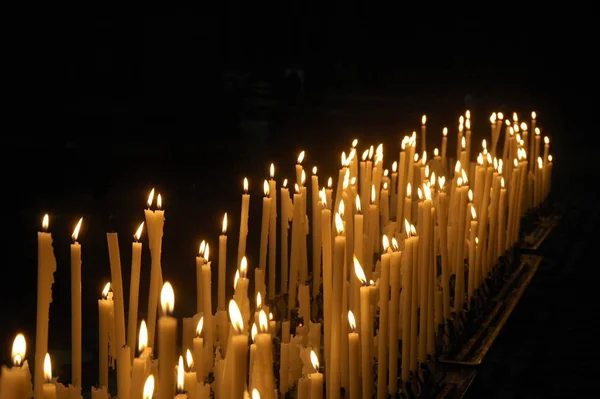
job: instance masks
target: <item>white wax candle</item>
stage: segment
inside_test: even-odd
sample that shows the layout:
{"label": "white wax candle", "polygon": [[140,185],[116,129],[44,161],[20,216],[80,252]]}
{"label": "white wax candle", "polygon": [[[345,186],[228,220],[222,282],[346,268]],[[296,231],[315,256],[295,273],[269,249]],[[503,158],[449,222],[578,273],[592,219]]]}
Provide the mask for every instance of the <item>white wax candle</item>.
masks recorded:
{"label": "white wax candle", "polygon": [[310,396],[311,381],[307,378],[303,377],[298,380],[297,395],[298,398],[309,398]]}
{"label": "white wax candle", "polygon": [[[354,216],[354,254],[361,264],[363,264],[364,254],[364,243],[365,239],[364,232],[364,218],[362,212],[361,198],[357,194],[355,201],[355,205],[357,213]],[[358,279],[355,273],[349,273],[350,285],[350,307],[353,311],[358,326],[360,326],[360,289],[361,283]]]}
{"label": "white wax candle", "polygon": [[[450,265],[448,250],[448,239],[447,235],[448,229],[448,202],[447,193],[444,191],[440,191],[438,195],[439,223],[440,252],[442,264],[442,276],[441,276],[443,303],[443,315],[444,319],[448,318],[450,314],[450,298],[449,287]],[[443,183],[446,180],[442,180]]]}
{"label": "white wax candle", "polygon": [[257,351],[257,358],[256,360],[260,366],[261,374],[260,376],[261,380],[261,385],[262,398],[267,399],[275,399],[275,381],[273,373],[273,358],[272,337],[268,330],[268,320],[265,312],[262,309],[259,313],[259,332],[255,335],[255,340]]}
{"label": "white wax candle", "polygon": [[201,334],[203,329],[204,322],[204,318],[201,317],[196,328],[196,335],[193,340],[193,349],[194,365],[196,374],[197,382],[199,383],[203,383],[205,379],[206,374],[205,370],[204,351],[204,340]]}
{"label": "white wax candle", "polygon": [[467,196],[468,186],[463,186],[458,189],[459,198],[457,203],[459,216],[458,219],[458,229],[456,249],[456,272],[455,295],[455,311],[460,313],[463,309],[465,292],[464,277],[464,250],[463,239],[465,236],[465,232],[466,216],[465,216],[467,205]]}
{"label": "white wax candle", "polygon": [[151,370],[151,361],[152,349],[147,347],[147,341],[148,337],[146,324],[142,320],[140,328],[138,346],[138,357],[135,357],[133,362],[131,376],[131,399],[143,399],[143,392],[144,384]]}
{"label": "white wax candle", "polygon": [[311,196],[312,218],[312,256],[313,278],[312,291],[313,297],[316,297],[320,290],[321,280],[321,227],[320,223],[321,219],[320,216],[321,206],[319,203],[319,188],[318,177],[316,174],[317,170],[315,166],[313,169],[313,174],[311,177]]}
{"label": "white wax candle", "polygon": [[271,164],[269,186],[269,194],[271,198],[271,205],[269,225],[269,233],[268,258],[269,262],[268,269],[268,296],[269,300],[274,300],[275,296],[276,270],[277,237],[277,195],[276,182],[274,179],[274,174],[275,172],[273,163]]}
{"label": "white wax candle", "polygon": [[184,374],[184,388],[187,392],[190,399],[196,399],[197,383],[197,376],[195,371],[191,371],[194,365],[193,357],[189,348],[186,352],[186,361],[188,369]]}
{"label": "white wax candle", "polygon": [[260,241],[259,262],[259,268],[262,270],[266,270],[267,262],[268,236],[269,232],[271,204],[272,200],[269,196],[269,184],[267,180],[265,180],[263,186],[265,196],[263,199],[262,215],[261,226]]}
{"label": "white wax candle", "polygon": [[421,147],[421,151],[426,151],[427,149],[426,130],[426,119],[427,121],[426,115],[422,115],[421,122],[421,144],[420,142]]}
{"label": "white wax candle", "polygon": [[81,218],[77,224],[72,235],[74,243],[70,245],[71,265],[71,331],[72,345],[71,349],[72,373],[71,380],[73,385],[81,387],[82,359],[82,323],[81,300],[81,246],[77,241],[78,236],[83,218]]}
{"label": "white wax candle", "polygon": [[358,398],[360,390],[359,363],[360,363],[359,358],[360,351],[359,342],[359,335],[356,331],[356,321],[352,311],[348,311],[348,320],[350,328],[348,335],[349,370],[350,398]]}
{"label": "white wax candle", "polygon": [[[383,399],[387,397],[387,383],[388,361],[388,354],[391,367],[392,359],[396,360],[397,356],[396,352],[392,352],[394,336],[388,329],[394,322],[394,314],[390,314],[389,303],[390,298],[389,295],[391,285],[392,293],[396,287],[389,282],[396,277],[394,273],[399,273],[399,271],[390,271],[391,256],[388,237],[384,235],[382,246],[384,252],[381,256],[381,274],[379,278],[379,312],[380,312],[378,336],[378,369],[377,392],[378,398]],[[390,375],[395,375],[390,367]]]}
{"label": "white wax candle", "polygon": [[390,211],[391,219],[396,220],[396,217],[398,209],[398,195],[397,191],[398,185],[398,175],[397,168],[398,162],[394,161],[392,165],[391,182],[390,190],[391,190],[390,197],[391,195],[390,207]]}
{"label": "white wax candle", "polygon": [[305,284],[301,284],[298,288],[298,295],[299,311],[298,315],[303,318],[303,323],[307,326],[311,319],[310,316],[310,287]]}
{"label": "white wax candle", "polygon": [[289,379],[289,357],[290,343],[282,342],[280,348],[280,359],[279,382],[279,391],[282,395],[288,392],[289,387],[288,383]]}
{"label": "white wax candle", "polygon": [[[144,222],[142,222],[136,232],[134,236],[135,241],[132,244],[132,251],[131,272],[130,283],[129,304],[127,333],[127,345],[131,348],[135,348],[136,336],[139,299],[139,293],[140,273],[141,265],[142,245],[139,241],[143,228]],[[131,350],[131,360],[132,362],[135,355],[134,350]]]}
{"label": "white wax candle", "polygon": [[57,399],[57,385],[53,382],[52,378],[51,361],[50,357],[47,352],[44,357],[43,367],[44,383],[42,387],[42,395],[43,399]]}
{"label": "white wax candle", "polygon": [[468,308],[470,309],[472,297],[474,293],[475,286],[475,282],[478,274],[476,260],[475,241],[477,234],[478,223],[475,208],[472,204],[470,209],[471,209],[472,220],[470,221],[469,240],[469,268],[468,272],[467,303]]}
{"label": "white wax candle", "polygon": [[4,399],[27,399],[31,398],[33,394],[31,381],[31,377],[29,369],[28,362],[24,360],[26,353],[26,342],[23,334],[18,334],[13,342],[12,351],[13,367],[9,368],[2,365],[2,371],[0,375],[0,396]]}
{"label": "white wax candle", "polygon": [[358,260],[354,257],[355,271],[356,275],[363,284],[360,288],[361,330],[360,336],[362,376],[362,396],[364,399],[371,398],[373,390],[372,373],[372,356],[370,351],[372,338],[370,328],[371,319],[370,310],[370,288],[367,284],[366,276]]}
{"label": "white wax candle", "polygon": [[[419,330],[419,361],[422,363],[426,361],[427,349],[427,338],[429,333],[428,328],[428,309],[429,303],[428,288],[432,277],[429,253],[430,248],[429,243],[430,238],[431,212],[432,202],[430,198],[426,198],[423,202],[422,220],[420,222],[419,227],[422,227],[421,232],[421,236],[419,256],[419,267],[420,271],[419,290],[420,301],[419,302],[420,309]],[[426,188],[425,195],[430,191]]]}
{"label": "white wax candle", "polygon": [[202,279],[203,276],[202,271],[202,267],[205,263],[204,254],[206,250],[206,243],[203,239],[199,248],[199,254],[196,258],[196,314],[204,313],[204,300],[202,292],[203,288],[203,284]]}
{"label": "white wax candle", "polygon": [[[409,373],[412,368],[410,363],[411,355],[411,347],[410,343],[411,325],[412,292],[414,287],[412,285],[412,258],[414,254],[413,240],[409,238],[405,242],[405,248],[402,254],[401,268],[402,288],[402,308],[400,312],[402,318],[401,322],[402,328],[402,351],[401,378],[404,383],[409,380]],[[396,393],[390,387],[390,395]],[[394,360],[397,364],[397,359],[395,355]],[[394,374],[390,374],[394,380]]]}
{"label": "white wax candle", "polygon": [[174,371],[176,363],[177,319],[172,316],[174,305],[174,292],[170,282],[165,282],[161,291],[161,300],[162,314],[158,322],[158,358],[160,361],[158,373],[159,399],[172,399],[175,391],[175,384]]}
{"label": "white wax candle", "polygon": [[446,156],[447,152],[447,136],[448,130],[445,126],[443,129],[442,135],[443,134],[442,138],[441,153],[442,170],[444,175],[446,174],[447,164]]}
{"label": "white wax candle", "polygon": [[405,193],[407,182],[408,165],[406,161],[406,152],[407,138],[405,137],[402,141],[402,149],[399,155],[399,160],[398,162],[399,170],[397,188],[397,198],[398,196],[396,207],[397,207],[396,214],[396,220],[398,224],[397,228],[399,231],[401,227],[400,224],[406,216],[404,214],[404,207]]}
{"label": "white wax candle", "polygon": [[124,315],[124,296],[122,279],[120,253],[117,233],[107,233],[107,237],[111,274],[111,283],[113,292],[115,323],[115,328],[116,348],[120,348],[125,345],[126,341]]}
{"label": "white wax candle", "polygon": [[506,250],[505,242],[506,232],[506,199],[507,191],[505,185],[504,176],[501,179],[501,186],[499,198],[498,209],[498,227],[497,232],[495,232],[497,239],[497,252],[496,256],[499,257],[503,256]]}
{"label": "white wax candle", "polygon": [[117,364],[117,377],[118,385],[117,383],[118,395],[119,399],[131,399],[131,360],[130,347],[126,345],[118,349]]}
{"label": "white wax candle", "polygon": [[243,183],[244,193],[242,196],[241,208],[240,219],[240,227],[239,234],[238,249],[237,264],[239,265],[243,256],[245,256],[246,250],[246,242],[248,231],[249,204],[250,200],[250,196],[248,193],[248,179],[245,177]]}
{"label": "white wax candle", "polygon": [[302,204],[302,195],[299,191],[299,186],[296,184],[297,191],[294,195],[293,210],[292,239],[292,247],[290,264],[289,283],[288,295],[289,294],[288,310],[295,309],[296,297],[296,292],[298,283],[300,263],[301,251],[301,240],[305,238],[303,231],[303,220],[304,218]]}
{"label": "white wax candle", "polygon": [[99,387],[108,387],[108,371],[109,349],[110,318],[114,308],[114,302],[112,298],[113,293],[109,291],[110,287],[110,283],[107,283],[104,288],[102,294],[102,299],[98,300],[99,316]]}
{"label": "white wax candle", "polygon": [[323,299],[324,303],[323,307],[324,319],[324,339],[325,361],[327,366],[326,371],[328,373],[330,369],[330,352],[331,344],[330,340],[331,336],[331,309],[333,276],[332,275],[332,242],[331,219],[331,212],[327,207],[326,196],[321,189],[321,202],[323,205],[321,212],[321,229],[323,269]]}
{"label": "white wax candle", "polygon": [[213,351],[214,341],[213,326],[211,284],[212,279],[211,274],[211,262],[208,261],[208,245],[205,259],[208,262],[202,266],[203,282],[204,324],[204,338],[205,354],[204,358],[205,364],[205,372],[209,373],[213,371]]}
{"label": "white wax candle", "polygon": [[245,331],[242,315],[236,302],[232,300],[229,303],[229,313],[233,329],[233,334],[229,346],[227,356],[231,362],[230,374],[225,376],[224,379],[229,384],[228,389],[229,393],[228,397],[233,399],[242,398],[246,385],[247,369],[248,347],[248,337]]}
{"label": "white wax candle", "polygon": [[412,250],[413,254],[412,259],[412,282],[411,284],[412,288],[410,304],[411,302],[410,335],[410,357],[411,371],[418,366],[418,346],[417,331],[418,300],[418,281],[419,251],[418,253],[419,245],[419,238],[416,234],[416,230],[413,225],[411,225],[410,232],[410,236],[407,240],[412,240]]}
{"label": "white wax candle", "polygon": [[281,214],[282,212],[281,222],[281,293],[287,293],[288,287],[288,273],[289,261],[288,246],[289,223],[294,213],[290,210],[292,206],[288,188],[286,187],[287,183],[287,179],[285,179],[281,191]]}
{"label": "white wax candle", "polygon": [[219,237],[218,280],[218,310],[222,310],[225,309],[226,285],[226,268],[227,246],[227,214],[226,212],[223,218],[222,229],[222,233]]}
{"label": "white wax candle", "polygon": [[319,372],[319,362],[316,354],[314,350],[311,350],[310,356],[313,367],[316,372],[309,374],[310,386],[310,399],[323,399],[323,374]]}
{"label": "white wax candle", "polygon": [[343,275],[345,254],[346,238],[342,235],[344,230],[342,218],[337,212],[335,218],[336,229],[338,234],[335,239],[332,287],[331,323],[330,350],[330,363],[331,369],[330,373],[331,383],[329,387],[329,398],[339,398],[340,393],[341,381],[341,319],[340,315],[342,308]]}

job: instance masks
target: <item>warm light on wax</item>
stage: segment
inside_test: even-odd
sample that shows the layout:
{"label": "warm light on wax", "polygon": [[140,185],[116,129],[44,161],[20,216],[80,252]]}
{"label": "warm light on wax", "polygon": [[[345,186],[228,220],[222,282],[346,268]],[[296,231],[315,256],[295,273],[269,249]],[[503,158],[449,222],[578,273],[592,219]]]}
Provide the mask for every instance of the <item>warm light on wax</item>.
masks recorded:
{"label": "warm light on wax", "polygon": [[227,213],[225,213],[223,217],[222,226],[222,234],[226,234],[227,230]]}
{"label": "warm light on wax", "polygon": [[151,373],[146,380],[144,384],[143,393],[143,399],[152,399],[154,392],[155,382],[154,377]]}
{"label": "warm light on wax", "polygon": [[236,334],[242,334],[244,329],[244,324],[242,315],[240,310],[235,300],[230,300],[229,305],[229,314],[232,326]]}
{"label": "warm light on wax", "polygon": [[44,378],[46,383],[51,383],[52,379],[52,370],[51,359],[49,353],[46,353],[43,364]]}
{"label": "warm light on wax", "polygon": [[84,217],[80,218],[72,234],[72,238],[74,242],[77,242],[77,240],[81,227],[83,219],[83,218]]}
{"label": "warm light on wax", "polygon": [[13,342],[11,354],[12,360],[13,358],[13,363],[15,367],[20,367],[25,359],[26,351],[26,342],[25,338],[23,334],[19,333],[16,336]]}
{"label": "warm light on wax", "polygon": [[164,284],[161,290],[161,307],[164,315],[172,315],[174,308],[174,302],[175,300],[174,295],[174,291],[172,285],[167,280]]}
{"label": "warm light on wax", "polygon": [[146,348],[148,344],[148,332],[147,328],[146,323],[143,319],[141,322],[138,341],[138,353],[141,354]]}
{"label": "warm light on wax", "polygon": [[179,357],[177,368],[177,379],[176,384],[177,392],[179,393],[183,393],[184,391],[184,364],[183,357],[181,354]]}

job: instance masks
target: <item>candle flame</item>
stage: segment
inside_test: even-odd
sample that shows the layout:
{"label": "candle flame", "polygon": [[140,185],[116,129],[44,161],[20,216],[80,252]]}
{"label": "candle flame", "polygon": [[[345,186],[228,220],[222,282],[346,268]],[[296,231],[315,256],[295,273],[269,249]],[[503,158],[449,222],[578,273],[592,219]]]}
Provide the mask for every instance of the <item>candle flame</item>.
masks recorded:
{"label": "candle flame", "polygon": [[348,320],[350,328],[352,333],[355,333],[356,331],[356,320],[354,315],[352,311],[350,309],[348,312]]}
{"label": "candle flame", "polygon": [[394,161],[392,164],[392,172],[395,173],[397,172],[398,165],[397,161]]}
{"label": "candle flame", "polygon": [[421,123],[423,125],[427,124],[426,123],[427,118],[425,114],[423,116],[422,114]]}
{"label": "candle flame", "polygon": [[455,173],[459,173],[461,169],[461,164],[459,160],[458,159],[455,165],[455,168],[454,169]]}
{"label": "candle flame", "polygon": [[248,179],[245,177],[244,176],[243,182],[243,186],[244,194],[247,194],[248,192],[249,186]]}
{"label": "candle flame", "polygon": [[356,147],[358,143],[358,139],[354,138],[356,139],[352,139],[354,140],[352,141],[351,145],[354,149]]}
{"label": "candle flame", "polygon": [[148,196],[147,201],[147,205],[149,209],[152,205],[154,198],[155,193],[155,189],[153,188],[152,188]]}
{"label": "candle flame", "polygon": [[375,204],[376,196],[376,194],[375,185],[371,185],[371,204]]}
{"label": "candle flame", "polygon": [[467,195],[468,195],[468,199],[471,203],[473,200],[473,191],[470,189],[469,189]]}
{"label": "candle flame", "polygon": [[477,216],[476,211],[474,206],[471,206],[471,215],[473,220],[475,221],[477,218]]}
{"label": "candle flame", "polygon": [[362,161],[366,161],[368,157],[369,153],[369,151],[367,148],[362,154]]}
{"label": "candle flame", "polygon": [[466,140],[464,135],[461,139],[461,148],[464,150],[466,147]]}
{"label": "candle flame", "polygon": [[513,124],[513,129],[515,133],[518,133],[520,130],[519,126],[517,122],[515,122],[514,126]]}
{"label": "candle flame", "polygon": [[177,368],[177,380],[176,384],[177,390],[180,394],[184,392],[184,362],[183,357],[181,354],[179,357]]}
{"label": "candle flame", "polygon": [[252,341],[255,342],[255,338],[258,332],[258,330],[255,322],[254,324],[253,322],[250,333]]}
{"label": "candle flame", "polygon": [[168,281],[163,284],[161,291],[161,306],[162,310],[165,315],[171,315],[174,309],[174,304],[175,300],[174,295],[174,291],[172,285]]}
{"label": "candle flame", "polygon": [[550,164],[553,160],[553,159],[552,155],[548,155],[548,162],[550,162]]}
{"label": "candle flame", "polygon": [[388,184],[389,183],[385,182],[383,184],[383,190],[388,190]]}
{"label": "candle flame", "polygon": [[152,399],[154,392],[155,382],[154,377],[151,373],[146,380],[144,384],[143,391],[143,399]]}
{"label": "candle flame", "polygon": [[209,249],[209,245],[207,242],[206,247],[204,253],[204,262],[206,265],[209,261],[209,253],[210,253]]}
{"label": "candle flame", "polygon": [[356,177],[352,177],[350,180],[350,184],[353,186],[355,186],[357,181],[357,178]]}
{"label": "candle flame", "polygon": [[514,160],[513,158],[513,165],[515,168],[518,167],[518,161],[516,157]]}
{"label": "candle flame", "polygon": [[444,137],[446,137],[448,133],[448,128],[446,127],[444,127],[442,133]]}
{"label": "candle flame", "polygon": [[538,162],[538,168],[541,169],[543,168],[543,161],[541,157],[538,157],[537,164]]}
{"label": "candle flame", "polygon": [[430,172],[429,165],[426,165],[425,168],[425,176],[426,178],[429,177]]}
{"label": "candle flame", "polygon": [[344,202],[342,198],[338,207],[338,212],[342,217],[344,216],[345,208]]}
{"label": "candle flame", "polygon": [[486,157],[488,164],[491,164],[492,162],[492,158],[490,153],[488,153],[487,152]]}
{"label": "candle flame", "polygon": [[52,379],[52,370],[51,359],[49,353],[46,353],[44,359],[43,368],[44,374],[44,378],[46,383],[50,383]]}
{"label": "candle flame", "polygon": [[404,220],[405,227],[405,231],[410,237],[410,224],[406,218]]}
{"label": "candle flame", "polygon": [[415,227],[412,223],[411,225],[411,229],[410,230],[411,236],[416,236],[417,234],[417,232]]}
{"label": "candle flame", "polygon": [[464,122],[464,117],[465,116],[461,115],[459,117],[459,124],[463,124]]}
{"label": "candle flame", "polygon": [[372,144],[369,149],[368,158],[371,159],[372,159],[374,150],[374,148]]}
{"label": "candle flame", "polygon": [[359,194],[357,194],[355,200],[356,209],[359,214],[361,213],[361,202]]}
{"label": "candle flame", "polygon": [[438,148],[434,148],[434,157],[438,157],[439,156],[439,152]]}
{"label": "candle flame", "polygon": [[273,162],[272,164],[271,162],[269,171],[270,175],[270,178],[273,179],[274,179],[275,173],[275,167]]}
{"label": "candle flame", "polygon": [[336,213],[335,216],[335,220],[336,230],[338,235],[342,235],[344,231],[344,224],[341,215],[338,213]]}
{"label": "candle flame", "polygon": [[416,163],[418,162],[419,158],[419,154],[417,153],[415,153],[413,157],[413,161]]}
{"label": "candle flame", "polygon": [[148,344],[148,332],[146,322],[142,319],[140,326],[138,341],[138,352],[141,354],[146,348]]}
{"label": "candle flame", "polygon": [[141,222],[141,223],[136,231],[134,235],[134,240],[135,238],[136,242],[141,238],[142,230],[143,232],[144,222]]}
{"label": "candle flame", "polygon": [[233,282],[234,291],[237,287],[237,284],[240,277],[240,275],[239,270],[236,270],[236,272],[234,276],[234,284]]}
{"label": "candle flame", "polygon": [[518,116],[516,112],[513,112],[512,117],[513,121],[516,121],[514,122],[518,121]]}
{"label": "candle flame", "polygon": [[201,316],[197,324],[195,332],[196,333],[196,337],[200,337],[202,333],[203,330],[204,318],[205,317]]}
{"label": "candle flame", "polygon": [[501,120],[502,120],[504,116],[502,112],[498,112],[497,115],[498,119]]}
{"label": "candle flame", "polygon": [[259,315],[259,324],[260,332],[262,333],[266,333],[268,330],[268,319],[266,314],[264,310],[260,310]]}
{"label": "candle flame", "polygon": [[282,186],[283,188],[287,188],[288,183],[288,179],[286,177],[283,181]]}
{"label": "candle flame", "polygon": [[384,253],[385,251],[386,253],[389,248],[389,244],[390,245],[388,237],[385,235],[383,235],[382,238],[382,245]]}
{"label": "candle flame", "polygon": [[532,120],[535,120],[537,115],[535,111],[533,111],[532,110],[531,115]]}
{"label": "candle flame", "polygon": [[109,282],[107,282],[102,291],[102,296],[105,300],[107,298],[111,287],[111,283]]}
{"label": "candle flame", "polygon": [[483,164],[483,157],[481,153],[479,153],[479,155],[477,157],[477,164],[480,166],[484,165]]}
{"label": "candle flame", "polygon": [[317,166],[313,166],[312,171],[313,175],[317,175]]}
{"label": "candle flame", "polygon": [[225,213],[223,217],[222,224],[222,234],[225,235],[227,231],[227,213]]}
{"label": "candle flame", "polygon": [[232,299],[229,303],[229,314],[231,322],[235,332],[240,335],[243,332],[244,326],[243,318],[239,308],[236,302]]}
{"label": "candle flame", "polygon": [[445,176],[441,176],[439,177],[438,178],[438,185],[440,189],[443,189],[445,185]]}
{"label": "candle flame", "polygon": [[326,194],[325,189],[323,186],[320,191],[319,189],[319,197],[322,204],[323,208],[327,208],[327,198]]}
{"label": "candle flame", "polygon": [[341,156],[341,166],[344,167],[346,166],[347,162],[347,160],[346,155],[344,151],[342,151]]}
{"label": "candle flame", "polygon": [[157,196],[157,209],[161,209],[162,207],[162,197],[160,193]]}
{"label": "candle flame", "polygon": [[465,113],[465,117],[467,120],[470,119],[471,115],[470,110],[467,109]]}
{"label": "candle flame", "polygon": [[463,169],[461,169],[461,176],[463,179],[463,183],[466,184],[468,183],[468,177],[466,171]]}
{"label": "candle flame", "polygon": [[13,360],[14,367],[20,367],[25,359],[26,349],[26,341],[24,335],[20,333],[16,335],[16,336],[13,342],[11,356]]}
{"label": "candle flame", "polygon": [[408,136],[404,136],[403,140],[401,142],[401,150],[404,151],[406,147],[406,146],[409,142],[409,140]]}
{"label": "candle flame", "polygon": [[427,152],[425,151],[423,151],[421,161],[422,165],[425,165],[427,161]]}
{"label": "candle flame", "polygon": [[462,177],[458,177],[457,182],[457,187],[462,187],[463,183],[463,181]]}
{"label": "candle flame", "polygon": [[496,114],[497,113],[493,112],[490,117],[490,120],[491,124],[495,124],[496,122]]}
{"label": "candle flame", "polygon": [[332,177],[329,177],[327,182],[327,186],[330,190],[332,187],[333,182]]}
{"label": "candle flame", "polygon": [[269,321],[272,321],[274,317],[272,312],[269,312],[268,319],[269,317]]}
{"label": "candle flame", "polygon": [[425,183],[424,186],[424,190],[425,200],[431,201],[431,192],[430,183]]}
{"label": "candle flame", "polygon": [[49,227],[49,216],[50,215],[46,214],[43,216],[42,223],[42,229],[45,231],[47,231]]}
{"label": "candle flame", "polygon": [[83,217],[81,217],[76,225],[76,226],[72,234],[72,238],[74,242],[77,242],[77,240],[81,227],[83,221]]}
{"label": "candle flame", "polygon": [[317,356],[314,350],[311,350],[310,355],[311,363],[315,371],[318,371],[319,367],[319,361]]}
{"label": "candle flame", "polygon": [[354,254],[353,258],[354,268],[354,269],[356,276],[363,285],[367,285],[367,281],[366,276],[360,263]]}
{"label": "candle flame", "polygon": [[423,195],[422,191],[420,187],[417,187],[417,191],[418,199],[421,200],[423,199]]}
{"label": "candle flame", "polygon": [[541,134],[541,131],[539,127],[536,127],[535,130],[535,135],[538,136]]}
{"label": "candle flame", "polygon": [[239,273],[240,271],[240,278],[245,278],[247,273],[248,265],[246,256],[243,256],[240,262]]}
{"label": "candle flame", "polygon": [[431,186],[435,187],[436,181],[436,176],[435,172],[432,172],[431,175],[430,179],[431,183]]}
{"label": "candle flame", "polygon": [[389,174],[389,170],[387,169],[385,169],[383,173],[383,174],[386,178]]}
{"label": "candle flame", "polygon": [[396,251],[400,248],[399,247],[398,243],[395,237],[392,237],[391,244],[393,245],[391,245],[394,251]]}
{"label": "candle flame", "polygon": [[298,184],[299,183],[295,183],[294,188],[295,188],[295,192],[297,195],[300,191],[300,188]]}
{"label": "candle flame", "polygon": [[257,292],[256,297],[256,308],[258,309],[262,307],[262,296],[260,292]]}
{"label": "candle flame", "polygon": [[261,397],[259,391],[255,388],[252,389],[251,399],[261,399]]}
{"label": "candle flame", "polygon": [[503,161],[504,160],[500,159],[498,161],[498,173],[501,174],[503,173]]}
{"label": "candle flame", "polygon": [[407,193],[406,197],[408,198],[411,198],[412,196],[412,188],[411,183],[408,183],[407,186],[406,195]]}
{"label": "candle flame", "polygon": [[305,152],[304,150],[300,152],[297,158],[297,163],[300,164],[303,162],[305,156]]}
{"label": "candle flame", "polygon": [[465,124],[465,128],[468,130],[472,129],[471,128],[471,124],[470,119],[466,119]]}
{"label": "candle flame", "polygon": [[192,353],[191,353],[190,349],[187,349],[186,354],[186,363],[189,370],[191,370],[194,364],[193,357]]}
{"label": "candle flame", "polygon": [[267,180],[265,179],[263,183],[263,189],[265,197],[268,197],[269,195],[269,184]]}
{"label": "candle flame", "polygon": [[206,247],[206,241],[204,240],[202,240],[199,247],[199,256],[203,257]]}
{"label": "candle flame", "polygon": [[544,138],[544,142],[545,144],[549,144],[550,142],[550,140],[548,136],[545,136]]}
{"label": "candle flame", "polygon": [[458,129],[460,134],[461,133],[462,133],[464,129],[464,124],[462,122],[459,125]]}
{"label": "candle flame", "polygon": [[526,131],[527,131],[528,127],[529,126],[525,123],[527,122],[522,122],[520,125],[521,130]]}
{"label": "candle flame", "polygon": [[501,177],[501,188],[504,189],[505,187],[505,182],[504,177]]}
{"label": "candle flame", "polygon": [[345,190],[348,188],[349,184],[349,169],[346,169],[346,173],[344,175],[342,187],[344,191]]}
{"label": "candle flame", "polygon": [[304,170],[302,170],[301,173],[301,182],[302,186],[304,186],[306,181],[306,174]]}

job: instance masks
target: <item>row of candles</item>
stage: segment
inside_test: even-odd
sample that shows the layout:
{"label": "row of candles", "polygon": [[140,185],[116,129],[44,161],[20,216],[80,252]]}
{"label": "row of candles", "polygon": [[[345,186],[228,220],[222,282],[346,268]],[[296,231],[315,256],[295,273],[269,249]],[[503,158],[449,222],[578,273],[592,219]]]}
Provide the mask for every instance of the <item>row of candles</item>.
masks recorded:
{"label": "row of candles", "polygon": [[[151,257],[147,323],[138,319],[143,222],[133,237],[127,322],[117,233],[107,233],[111,276],[99,302],[99,367],[98,388],[92,388],[92,398],[108,398],[108,369],[116,364],[118,399],[160,398],[203,399],[215,393],[217,398],[276,397],[296,386],[300,398],[338,398],[343,387],[351,398],[392,395],[434,352],[435,337],[444,329],[444,320],[468,307],[499,257],[519,240],[519,221],[526,211],[541,204],[550,192],[552,164],[547,135],[541,148],[541,130],[536,125],[536,114],[532,112],[530,123],[520,122],[515,112],[509,121],[500,113],[491,114],[489,143],[484,139],[474,163],[472,157],[470,111],[459,117],[456,160],[451,166],[447,153],[448,128],[443,128],[441,152],[434,148],[432,159],[428,159],[426,117],[422,117],[420,154],[416,151],[417,133],[404,137],[390,174],[383,166],[383,146],[366,148],[359,161],[356,139],[347,154],[343,152],[335,190],[332,177],[321,187],[315,166],[312,170],[310,196],[307,192],[303,151],[297,158],[293,197],[285,178],[277,196],[274,164],[270,168],[270,178],[264,181],[258,267],[254,267],[254,307],[249,299],[250,269],[245,255],[250,199],[248,180],[244,178],[233,299],[226,303],[227,213],[224,218],[218,242],[217,311],[213,314],[210,245],[203,241],[196,259],[197,315],[183,319],[181,357],[176,357],[178,321],[172,316],[175,296],[172,284],[163,281],[161,259],[164,218],[161,194],[150,193],[144,213]],[[38,295],[33,392],[25,351],[25,338],[18,334],[13,347],[13,368],[3,367],[0,382],[0,398],[73,399],[81,398],[81,246],[77,241],[83,218],[75,226],[71,248],[72,377],[68,387],[52,379],[48,346],[49,308],[52,297],[53,274],[57,265],[45,214],[38,237]],[[288,295],[288,317],[276,322],[268,306],[276,301],[276,281],[280,282],[279,293]],[[312,284],[309,278],[309,234],[312,248]],[[296,309],[303,322],[295,326],[291,316]],[[272,338],[277,335],[282,339],[276,352]],[[372,369],[377,358],[377,380],[373,382]],[[273,362],[279,363],[279,379],[273,373]],[[454,292],[450,293],[450,276],[455,275]],[[324,359],[324,376],[319,367],[319,357]],[[322,292],[322,309],[315,304]],[[323,324],[315,322],[321,310]],[[504,126],[503,149],[499,147]],[[374,329],[377,312],[379,329]]]}

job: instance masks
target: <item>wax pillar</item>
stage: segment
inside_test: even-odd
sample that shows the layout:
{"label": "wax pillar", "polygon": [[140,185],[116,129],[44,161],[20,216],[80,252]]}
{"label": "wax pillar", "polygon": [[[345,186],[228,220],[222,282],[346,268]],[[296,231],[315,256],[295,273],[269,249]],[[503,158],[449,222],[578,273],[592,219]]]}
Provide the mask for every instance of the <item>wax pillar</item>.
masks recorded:
{"label": "wax pillar", "polygon": [[72,236],[74,243],[70,245],[71,258],[71,337],[72,341],[71,354],[72,372],[71,379],[73,386],[81,387],[82,359],[82,323],[81,300],[81,246],[77,241],[77,239],[83,218],[81,218],[77,224]]}
{"label": "wax pillar", "polygon": [[[136,330],[138,313],[139,297],[139,289],[141,266],[142,245],[139,241],[144,223],[143,221],[138,228],[134,236],[135,240],[132,244],[132,250],[131,273],[130,282],[129,305],[127,331],[127,345],[131,348],[136,348]],[[135,351],[131,350],[130,357],[131,355],[130,361],[132,362],[135,356]]]}
{"label": "wax pillar", "polygon": [[160,362],[158,372],[159,399],[173,399],[173,394],[175,391],[175,380],[174,371],[176,363],[176,353],[177,319],[172,316],[174,305],[174,292],[170,282],[165,282],[161,291],[161,300],[162,314],[158,322],[158,358]]}

